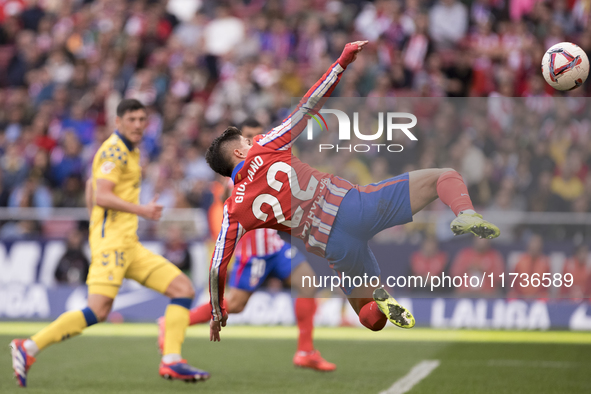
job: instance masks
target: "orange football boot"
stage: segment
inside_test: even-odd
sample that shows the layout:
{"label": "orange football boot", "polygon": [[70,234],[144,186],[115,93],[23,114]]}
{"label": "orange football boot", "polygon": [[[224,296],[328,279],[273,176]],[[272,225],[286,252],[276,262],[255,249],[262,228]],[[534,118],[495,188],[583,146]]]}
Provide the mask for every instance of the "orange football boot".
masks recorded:
{"label": "orange football boot", "polygon": [[321,357],[320,352],[316,350],[310,352],[299,351],[294,355],[293,362],[295,366],[303,368],[308,368],[324,372],[334,371],[336,369],[336,365],[327,361]]}

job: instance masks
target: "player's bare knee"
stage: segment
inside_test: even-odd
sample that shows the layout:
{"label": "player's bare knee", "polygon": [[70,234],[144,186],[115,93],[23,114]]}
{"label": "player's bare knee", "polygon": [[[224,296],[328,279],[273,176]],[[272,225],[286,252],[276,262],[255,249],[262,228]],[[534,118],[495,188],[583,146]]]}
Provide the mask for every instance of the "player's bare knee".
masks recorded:
{"label": "player's bare knee", "polygon": [[425,186],[434,191],[435,192],[435,196],[437,196],[436,191],[437,185],[439,181],[439,180],[444,174],[453,173],[457,173],[457,171],[452,168],[439,168],[434,171],[432,175],[426,183]]}
{"label": "player's bare knee", "polygon": [[167,289],[165,295],[171,298],[191,298],[191,299],[195,297],[195,292],[192,284],[189,278],[185,275],[181,274],[174,279],[170,284]]}
{"label": "player's bare knee", "polygon": [[193,299],[195,296],[195,291],[191,282],[187,277],[186,281],[184,281],[181,289],[178,298],[189,298]]}
{"label": "player's bare knee", "polygon": [[242,312],[245,309],[246,303],[231,298],[227,300],[227,312],[233,314]]}
{"label": "player's bare knee", "polygon": [[295,295],[299,298],[315,298],[317,288],[307,284],[310,282],[303,279],[312,277],[316,274],[313,269],[307,261],[305,261],[297,266],[293,271],[290,277],[286,280],[286,284],[291,286],[294,291],[295,289]]}
{"label": "player's bare knee", "polygon": [[411,183],[411,186],[417,194],[432,194],[435,190],[440,177],[446,173],[457,172],[451,168],[432,168],[430,169],[412,171],[409,175]]}
{"label": "player's bare knee", "polygon": [[307,286],[303,286],[296,289],[296,294],[298,298],[314,298],[316,294],[316,288]]}
{"label": "player's bare knee", "polygon": [[188,298],[193,299],[195,296],[195,291],[191,284],[185,291],[185,296],[184,294],[183,298]]}
{"label": "player's bare knee", "polygon": [[233,304],[231,307],[229,304],[228,309],[228,313],[237,314],[235,313],[240,313],[244,310],[245,306],[244,304],[240,304],[236,303],[238,304]]}
{"label": "player's bare knee", "polygon": [[432,183],[435,187],[438,181],[441,176],[447,173],[454,172],[458,172],[452,168],[438,168],[433,171],[432,175],[429,180],[431,182],[427,182],[431,185]]}

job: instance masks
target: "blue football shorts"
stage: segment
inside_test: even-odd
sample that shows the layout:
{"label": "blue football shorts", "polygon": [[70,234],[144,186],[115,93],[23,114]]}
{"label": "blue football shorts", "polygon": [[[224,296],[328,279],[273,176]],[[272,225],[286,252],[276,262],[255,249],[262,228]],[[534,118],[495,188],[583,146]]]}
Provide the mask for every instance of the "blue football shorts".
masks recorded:
{"label": "blue football shorts", "polygon": [[[409,176],[407,172],[403,174],[378,183],[365,186],[356,186],[347,193],[341,203],[328,240],[325,257],[329,260],[331,268],[339,275],[344,274],[351,277],[356,276],[379,276],[381,272],[375,257],[369,246],[368,242],[374,235],[387,228],[411,222],[412,218],[409,189]],[[353,289],[353,286],[341,287],[345,294],[349,295]]]}
{"label": "blue football shorts", "polygon": [[250,292],[253,292],[263,284],[267,277],[275,277],[281,280],[287,279],[291,274],[293,269],[305,261],[305,256],[287,242],[278,252],[261,257],[253,256],[249,259],[242,259],[241,256],[236,256],[236,261],[232,270],[229,285],[236,288]]}

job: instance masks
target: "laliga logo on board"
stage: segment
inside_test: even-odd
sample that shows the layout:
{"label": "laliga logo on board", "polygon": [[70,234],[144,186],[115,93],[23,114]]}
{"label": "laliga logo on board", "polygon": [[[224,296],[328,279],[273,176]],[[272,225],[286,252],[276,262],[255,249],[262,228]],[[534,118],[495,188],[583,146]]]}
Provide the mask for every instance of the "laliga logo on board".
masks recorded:
{"label": "laliga logo on board", "polygon": [[[411,113],[397,112],[389,112],[384,116],[383,112],[378,112],[378,130],[373,134],[366,135],[361,133],[359,129],[359,116],[358,112],[354,112],[353,117],[353,132],[358,139],[366,141],[375,141],[382,137],[384,130],[384,118],[386,118],[386,137],[388,141],[392,140],[393,132],[400,130],[412,141],[417,141],[417,138],[413,135],[409,129],[417,125],[417,117]],[[339,126],[339,140],[344,141],[351,140],[351,124],[349,116],[345,112],[335,109],[322,109],[315,114],[307,113],[312,117],[308,119],[307,130],[307,136],[308,140],[313,140],[313,119],[319,125],[322,131],[324,131],[323,123],[327,130],[327,124],[322,114],[332,114],[336,116]],[[351,152],[353,151],[362,153],[370,151],[372,147],[376,147],[378,152],[384,148],[389,152],[395,153],[403,151],[403,146],[399,144],[353,144],[345,145],[319,144],[319,152],[330,150],[336,150],[336,152],[344,150]],[[409,123],[395,123],[395,119],[410,119]]]}

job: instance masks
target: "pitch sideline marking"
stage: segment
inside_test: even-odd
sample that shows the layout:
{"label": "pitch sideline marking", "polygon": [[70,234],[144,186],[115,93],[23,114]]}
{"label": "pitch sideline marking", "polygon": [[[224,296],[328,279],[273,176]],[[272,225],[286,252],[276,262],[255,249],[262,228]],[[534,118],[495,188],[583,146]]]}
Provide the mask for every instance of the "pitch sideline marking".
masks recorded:
{"label": "pitch sideline marking", "polygon": [[384,391],[380,392],[380,394],[401,394],[406,393],[414,387],[418,383],[425,378],[435,369],[440,365],[440,360],[424,360],[417,364],[404,376],[395,382],[391,387]]}

